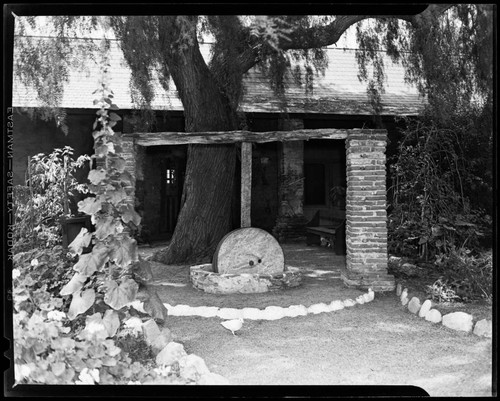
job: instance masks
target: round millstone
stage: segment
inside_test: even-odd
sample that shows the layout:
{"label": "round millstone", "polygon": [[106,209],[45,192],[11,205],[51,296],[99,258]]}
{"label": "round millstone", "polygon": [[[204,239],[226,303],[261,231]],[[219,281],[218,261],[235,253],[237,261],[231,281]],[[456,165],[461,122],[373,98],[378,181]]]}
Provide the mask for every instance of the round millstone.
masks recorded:
{"label": "round millstone", "polygon": [[284,256],[283,251],[277,240],[269,233],[261,229],[252,227],[248,227],[235,230],[226,235],[219,243],[214,256],[212,265],[214,273],[227,274],[266,274],[270,275],[283,274],[284,268]]}

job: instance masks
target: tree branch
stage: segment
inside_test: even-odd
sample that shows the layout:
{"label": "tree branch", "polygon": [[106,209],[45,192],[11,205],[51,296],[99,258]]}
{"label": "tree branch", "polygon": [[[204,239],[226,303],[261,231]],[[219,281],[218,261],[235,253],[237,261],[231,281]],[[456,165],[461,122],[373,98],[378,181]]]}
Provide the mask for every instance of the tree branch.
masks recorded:
{"label": "tree branch", "polygon": [[[323,26],[318,26],[310,28],[297,28],[287,35],[289,39],[281,38],[280,43],[280,47],[283,51],[290,50],[317,48],[328,46],[337,42],[346,31],[350,27],[356,23],[368,18],[395,18],[407,21],[416,28],[423,26],[428,21],[438,15],[443,13],[453,6],[453,4],[430,4],[423,12],[413,15],[343,15],[339,16],[330,24]],[[250,28],[241,28],[246,31],[245,34],[249,39],[247,40],[248,46],[239,56],[236,61],[240,66],[241,71],[245,72],[249,70],[259,62],[260,58],[260,46],[262,43],[256,42],[255,38],[250,39]]]}
{"label": "tree branch", "polygon": [[445,12],[453,6],[453,4],[432,4],[427,7],[422,13],[412,16],[407,21],[411,23],[415,28],[418,28],[425,24],[426,21],[428,21]]}
{"label": "tree branch", "polygon": [[419,27],[427,21],[435,16],[443,13],[454,5],[451,4],[431,4],[422,12],[415,15],[351,15],[339,16],[331,23],[325,26],[309,28],[298,28],[288,35],[290,40],[282,39],[280,46],[282,50],[315,48],[324,47],[336,43],[349,27],[362,20],[372,18],[382,19],[385,18],[395,18],[407,21],[415,27]]}

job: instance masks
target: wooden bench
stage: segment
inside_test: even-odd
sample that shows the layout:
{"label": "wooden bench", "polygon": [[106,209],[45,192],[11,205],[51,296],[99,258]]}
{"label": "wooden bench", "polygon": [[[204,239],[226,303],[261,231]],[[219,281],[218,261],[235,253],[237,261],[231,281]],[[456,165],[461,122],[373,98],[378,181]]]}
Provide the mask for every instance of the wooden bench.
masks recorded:
{"label": "wooden bench", "polygon": [[322,236],[328,240],[338,255],[342,255],[346,253],[345,236],[345,226],[346,220],[344,219],[335,225],[321,226],[320,223],[320,215],[318,210],[313,217],[305,227],[306,233],[306,245],[320,245]]}

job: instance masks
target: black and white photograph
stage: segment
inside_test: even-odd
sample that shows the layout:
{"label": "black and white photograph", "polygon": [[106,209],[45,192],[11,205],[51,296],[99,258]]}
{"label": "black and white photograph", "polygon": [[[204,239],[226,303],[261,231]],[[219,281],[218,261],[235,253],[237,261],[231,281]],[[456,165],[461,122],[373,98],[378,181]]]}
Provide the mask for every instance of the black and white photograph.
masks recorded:
{"label": "black and white photograph", "polygon": [[4,4],[4,319],[5,397],[35,396],[164,397],[328,397],[497,397],[496,314],[496,122],[496,4],[345,3],[81,4]]}

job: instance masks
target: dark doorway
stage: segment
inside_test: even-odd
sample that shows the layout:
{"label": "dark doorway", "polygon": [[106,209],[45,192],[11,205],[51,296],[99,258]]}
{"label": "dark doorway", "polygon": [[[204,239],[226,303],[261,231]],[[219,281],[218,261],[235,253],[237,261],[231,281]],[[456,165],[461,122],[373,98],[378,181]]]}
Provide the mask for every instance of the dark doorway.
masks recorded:
{"label": "dark doorway", "polygon": [[319,163],[304,163],[304,201],[306,205],[325,205],[326,199],[325,176],[325,164]]}
{"label": "dark doorway", "polygon": [[333,224],[337,221],[345,218],[345,206],[340,199],[337,199],[331,195],[338,194],[345,194],[346,185],[346,165],[345,140],[323,140],[310,140],[304,143],[304,214],[306,218],[311,219],[317,211],[320,211],[322,225],[326,225]]}
{"label": "dark doorway", "polygon": [[161,174],[161,190],[160,213],[160,222],[159,233],[163,234],[167,233],[172,234],[176,225],[180,207],[184,178],[185,160],[169,155],[161,160],[160,164]]}
{"label": "dark doorway", "polygon": [[185,175],[187,149],[187,145],[173,145],[169,146],[155,146],[147,147],[144,155],[143,168],[143,183],[137,193],[138,200],[142,207],[143,218],[141,223],[151,240],[158,240],[169,239],[173,233],[176,225],[179,212]]}

